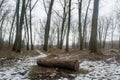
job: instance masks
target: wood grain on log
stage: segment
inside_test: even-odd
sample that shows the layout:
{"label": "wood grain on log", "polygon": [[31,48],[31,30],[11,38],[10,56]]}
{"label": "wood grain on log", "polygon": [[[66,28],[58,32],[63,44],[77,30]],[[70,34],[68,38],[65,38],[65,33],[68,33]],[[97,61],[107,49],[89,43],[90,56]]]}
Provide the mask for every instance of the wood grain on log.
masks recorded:
{"label": "wood grain on log", "polygon": [[70,60],[66,59],[68,60],[59,59],[55,59],[43,58],[39,58],[37,59],[37,63],[39,66],[46,67],[52,67],[56,68],[67,69],[75,71],[79,70],[79,64],[78,60]]}

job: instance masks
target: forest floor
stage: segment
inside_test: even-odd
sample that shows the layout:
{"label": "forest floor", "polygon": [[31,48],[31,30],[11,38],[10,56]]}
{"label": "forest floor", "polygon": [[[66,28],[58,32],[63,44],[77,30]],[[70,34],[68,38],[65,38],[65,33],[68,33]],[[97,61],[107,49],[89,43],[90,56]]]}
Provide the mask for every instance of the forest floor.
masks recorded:
{"label": "forest floor", "polygon": [[[0,50],[0,80],[45,80],[43,79],[52,80],[120,80],[120,51],[116,49],[105,49],[100,51],[99,54],[100,55],[93,54],[95,53],[91,53],[87,50],[83,50],[81,51],[78,49],[70,49],[70,51],[69,52],[65,52],[63,49],[62,51],[58,49],[51,49],[47,52],[45,52],[41,50],[27,51],[23,51],[20,53],[16,53],[12,52],[9,50]],[[52,68],[48,68],[38,67],[36,63],[36,59],[39,57],[57,58],[62,59],[78,59],[80,63],[79,66],[79,71],[75,72],[67,70]]]}
{"label": "forest floor", "polygon": [[80,64],[79,65],[79,71],[75,72],[70,72],[72,71],[58,69],[44,68],[36,66],[33,66],[32,68],[32,72],[31,79],[34,80],[48,79],[49,80],[120,80],[120,51],[116,49],[108,49],[102,50],[99,52],[97,53],[100,55],[93,54],[95,53],[91,53],[87,50],[83,50],[81,51],[78,49],[70,49],[70,51],[68,52],[63,51],[65,50],[60,51],[62,50],[55,50],[57,49],[53,50],[54,49],[50,50],[47,53],[45,52],[42,53],[46,53],[48,58],[63,59],[75,59],[79,60]]}

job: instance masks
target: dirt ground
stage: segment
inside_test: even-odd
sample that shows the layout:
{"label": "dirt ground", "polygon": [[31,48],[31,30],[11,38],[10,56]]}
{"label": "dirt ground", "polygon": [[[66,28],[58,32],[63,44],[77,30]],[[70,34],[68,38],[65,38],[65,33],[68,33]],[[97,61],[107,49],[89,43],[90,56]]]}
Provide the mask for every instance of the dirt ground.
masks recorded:
{"label": "dirt ground", "polygon": [[[46,52],[42,50],[39,49],[41,52],[46,54],[47,56],[48,54],[47,58],[51,58],[64,59],[75,59],[79,60],[80,63],[84,61],[84,60],[93,61],[101,61],[101,60],[107,63],[110,63],[114,60],[112,59],[108,61],[107,59],[113,58],[113,56],[115,60],[119,63],[120,63],[120,51],[116,49],[103,49],[97,52],[99,53],[95,54],[97,53],[90,53],[90,51],[85,49],[86,50],[82,50],[82,51],[78,49],[70,49],[69,53],[64,50],[54,49],[49,49],[48,52]],[[79,69],[79,71],[75,71],[77,72],[62,69],[54,68],[48,68],[40,67],[36,65],[33,65],[30,69],[30,71],[29,76],[31,80],[42,80],[40,79],[54,80],[52,79],[56,80],[62,77],[62,78],[66,78],[70,80],[74,80],[74,79],[76,76],[72,74],[88,74],[88,71],[82,68]],[[4,50],[0,50],[0,66],[1,66],[7,62],[9,59],[9,62],[13,62],[13,64],[16,60],[17,61],[22,58],[31,57],[39,55],[40,54],[35,51],[36,50],[30,51],[28,51],[24,50],[19,53],[12,52],[11,50],[6,50],[2,49]]]}
{"label": "dirt ground", "polygon": [[[71,51],[67,52],[64,50],[60,51],[62,50],[56,49],[51,49],[47,52],[42,51],[42,52],[47,54],[49,56],[46,58],[51,58],[66,59],[75,59],[79,60],[80,63],[85,60],[92,61],[101,61],[101,60],[107,63],[111,63],[113,61],[111,60],[108,61],[107,59],[115,57],[116,61],[119,62],[120,62],[120,54],[119,50],[115,49],[106,49],[100,50],[97,54],[95,53],[90,53],[90,51],[86,50],[79,51],[81,50],[78,49],[71,49],[69,50]],[[32,66],[31,69],[31,75],[30,73],[31,80],[33,80],[37,79],[37,80],[41,79],[56,80],[62,77],[65,78],[69,79],[74,80],[75,76],[71,75],[74,74],[87,74],[88,72],[88,71],[82,68],[79,69],[79,71],[75,72],[74,71],[64,70],[53,68],[45,68],[36,66]]]}

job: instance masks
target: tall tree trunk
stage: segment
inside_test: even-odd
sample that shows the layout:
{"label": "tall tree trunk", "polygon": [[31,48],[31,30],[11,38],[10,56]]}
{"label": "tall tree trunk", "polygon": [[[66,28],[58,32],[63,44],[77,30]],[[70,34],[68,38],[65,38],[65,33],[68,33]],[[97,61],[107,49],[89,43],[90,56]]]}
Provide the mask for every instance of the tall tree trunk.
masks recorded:
{"label": "tall tree trunk", "polygon": [[64,2],[63,13],[62,26],[60,38],[60,49],[62,49],[63,45],[63,34],[65,23],[67,14],[66,11],[66,0],[64,0]]}
{"label": "tall tree trunk", "polygon": [[98,24],[97,26],[98,19],[98,15],[99,5],[99,0],[94,0],[94,6],[92,18],[92,24],[91,31],[91,35],[90,39],[89,48],[91,52],[97,52],[97,28]]}
{"label": "tall tree trunk", "polygon": [[61,47],[60,46],[60,38],[59,40],[60,35],[58,34],[60,34],[59,29],[59,27],[57,27],[57,38],[58,36],[57,43],[57,48]]}
{"label": "tall tree trunk", "polygon": [[114,43],[113,39],[114,35],[113,37],[114,33],[114,32],[116,28],[116,24],[118,24],[113,22],[111,35],[111,48],[115,47],[114,46],[114,45],[113,41]]}
{"label": "tall tree trunk", "polygon": [[19,23],[19,12],[20,4],[20,0],[17,0],[16,7],[16,34],[15,41],[13,47],[13,49],[11,50],[16,51],[17,49],[17,42],[18,44],[17,40],[19,39],[18,32],[20,32]]}
{"label": "tall tree trunk", "polygon": [[111,38],[111,48],[113,48],[113,32],[115,31],[112,31]]}
{"label": "tall tree trunk", "polygon": [[13,27],[15,20],[16,15],[16,11],[15,11],[12,22],[10,31],[9,38],[9,47],[11,43],[11,38]]}
{"label": "tall tree trunk", "polygon": [[99,40],[99,49],[103,48],[102,47],[102,42],[103,32],[103,28],[104,24],[102,22],[104,21],[101,19],[99,19],[99,26],[98,30]]}
{"label": "tall tree trunk", "polygon": [[71,19],[71,0],[69,0],[69,7],[68,20],[68,26],[66,38],[66,51],[69,51],[69,35],[70,31]]}
{"label": "tall tree trunk", "polygon": [[43,50],[47,51],[48,49],[48,42],[49,36],[50,26],[51,20],[52,8],[54,1],[55,0],[51,0],[48,13],[47,14],[47,21],[45,27],[44,42]]}
{"label": "tall tree trunk", "polygon": [[76,48],[76,41],[75,43],[76,39],[75,35],[73,35],[72,44],[72,48]]}
{"label": "tall tree trunk", "polygon": [[3,32],[2,31],[3,25],[5,18],[3,18],[0,26],[0,45],[3,41],[2,34]]}
{"label": "tall tree trunk", "polygon": [[82,28],[81,19],[82,7],[82,0],[78,1],[80,0],[77,1],[79,2],[78,9],[78,15],[79,13],[78,17],[79,16],[78,20],[79,18],[78,23],[79,35],[79,40],[80,42],[79,41],[80,45],[80,49],[81,51],[83,46],[82,45]]}
{"label": "tall tree trunk", "polygon": [[120,48],[120,35],[119,37],[119,50]]}
{"label": "tall tree trunk", "polygon": [[85,44],[85,40],[84,42],[86,35],[87,37],[87,28],[86,23],[87,25],[87,20],[88,12],[91,0],[89,0],[88,5],[86,11],[84,23],[83,28],[83,35],[81,41],[82,39],[81,44],[81,49],[80,47],[81,51],[83,48],[83,44]]}
{"label": "tall tree trunk", "polygon": [[33,38],[32,33],[32,11],[31,0],[30,1],[30,6],[29,4],[30,10],[30,35],[31,45],[31,49],[32,51],[34,49],[33,42],[32,36]]}
{"label": "tall tree trunk", "polygon": [[107,35],[108,33],[108,31],[110,24],[111,19],[107,19],[106,17],[107,24],[105,30],[105,32],[103,40],[103,48],[105,48]]}
{"label": "tall tree trunk", "polygon": [[3,30],[3,26],[5,19],[9,12],[8,11],[10,10],[6,10],[2,16],[1,20],[0,29],[0,44],[3,40],[2,33],[3,33],[2,28]]}
{"label": "tall tree trunk", "polygon": [[21,47],[22,37],[22,28],[24,21],[25,9],[26,11],[25,7],[26,9],[25,4],[26,0],[23,0],[22,3],[22,7],[21,11],[20,20],[19,19],[19,7],[20,3],[19,0],[18,1],[18,5],[17,3],[18,7],[17,10],[18,8],[17,17],[17,24],[16,28],[17,26],[16,30],[17,28],[16,32],[17,30],[16,35],[15,42],[13,47],[13,51],[20,52],[21,51]]}
{"label": "tall tree trunk", "polygon": [[27,50],[29,50],[29,30],[28,26],[27,15],[25,14],[26,27],[27,31]]}

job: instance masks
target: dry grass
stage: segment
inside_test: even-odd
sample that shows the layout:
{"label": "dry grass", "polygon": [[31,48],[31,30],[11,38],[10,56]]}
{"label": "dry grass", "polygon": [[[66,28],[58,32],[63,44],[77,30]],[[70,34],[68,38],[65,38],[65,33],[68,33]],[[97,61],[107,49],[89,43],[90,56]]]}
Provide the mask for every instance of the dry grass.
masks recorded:
{"label": "dry grass", "polygon": [[29,57],[31,57],[39,55],[39,54],[34,51],[35,50],[31,51],[28,51],[24,50],[19,53],[14,52],[10,50],[7,50],[4,49],[0,50],[0,60],[1,58],[5,58],[5,60],[3,61],[9,60],[22,58]]}
{"label": "dry grass", "polygon": [[63,49],[64,50],[56,49],[49,49],[47,52],[43,51],[43,53],[45,53],[49,55],[48,57],[53,58],[58,57],[56,58],[61,58],[65,59],[63,58],[77,59],[81,61],[87,59],[88,60],[92,60],[93,61],[106,59],[117,55],[118,57],[118,53],[120,56],[120,52],[118,50],[112,49],[112,52],[111,49],[104,49],[100,50],[96,53],[90,53],[90,51],[85,49],[83,50],[79,50],[79,48],[74,49],[72,48],[68,50],[70,51],[68,52],[67,52]]}
{"label": "dry grass", "polygon": [[46,51],[45,53],[50,55],[48,57],[52,58],[56,57],[65,59],[64,58],[76,59],[81,60],[81,61],[85,59],[92,60],[101,60],[102,59],[104,55],[103,56],[102,52],[98,52],[97,54],[95,53],[90,53],[90,51],[88,50],[84,50],[74,49],[70,49],[70,51],[68,52],[64,51],[66,50],[53,49],[49,49],[47,53]]}
{"label": "dry grass", "polygon": [[98,60],[102,60],[103,59],[103,55],[99,55],[94,53],[89,53],[83,56],[85,57],[83,58],[94,61]]}
{"label": "dry grass", "polygon": [[34,66],[31,66],[30,70],[30,74],[36,74],[34,73],[44,72],[48,70],[49,68],[40,67],[36,65],[32,65]]}
{"label": "dry grass", "polygon": [[11,59],[16,57],[14,52],[13,52],[9,50],[0,50],[0,58],[11,58]]}
{"label": "dry grass", "polygon": [[34,51],[35,50],[31,51],[24,51],[26,50],[19,52],[21,53],[17,53],[10,50],[4,50],[6,49],[2,50],[4,49],[0,50],[0,66],[2,66],[6,64],[9,64],[9,62],[11,66],[13,62],[13,65],[17,60],[22,59],[20,58],[24,59],[28,57],[31,57],[39,55],[39,54]]}
{"label": "dry grass", "polygon": [[78,74],[88,74],[89,73],[88,70],[86,70],[82,68],[80,68],[79,71],[75,72]]}
{"label": "dry grass", "polygon": [[12,51],[12,47],[10,47],[13,46],[13,44],[10,45],[12,46],[9,46],[9,44],[6,40],[6,42],[4,42],[1,44],[0,45],[0,58],[5,58],[5,57],[9,59],[16,58],[17,57],[30,56],[35,56],[40,54],[36,53],[36,51],[32,50],[27,51],[25,48],[26,47],[21,46],[24,48],[22,48],[20,53],[17,53]]}

